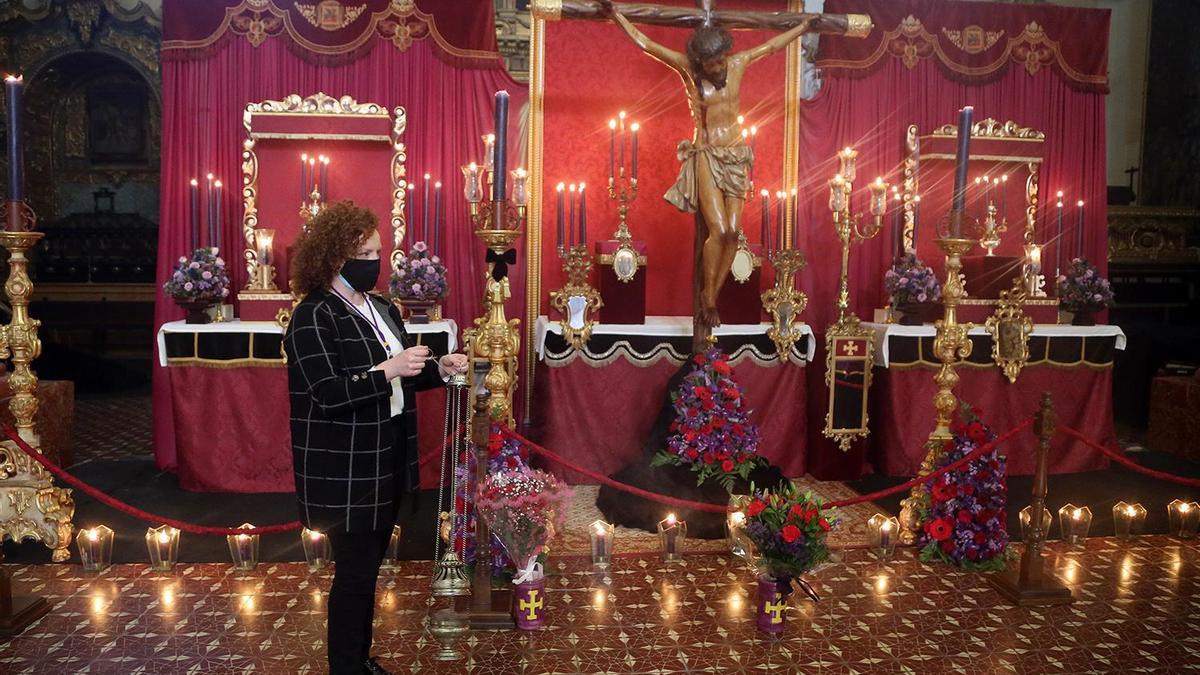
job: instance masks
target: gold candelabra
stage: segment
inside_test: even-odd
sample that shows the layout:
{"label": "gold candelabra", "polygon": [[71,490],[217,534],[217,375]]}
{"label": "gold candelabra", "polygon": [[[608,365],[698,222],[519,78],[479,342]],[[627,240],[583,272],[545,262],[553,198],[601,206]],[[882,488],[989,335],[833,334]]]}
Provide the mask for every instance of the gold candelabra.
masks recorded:
{"label": "gold candelabra", "polygon": [[647,263],[644,256],[639,255],[633,244],[632,236],[628,227],[627,218],[632,203],[637,199],[639,184],[637,178],[627,174],[623,162],[615,175],[608,178],[608,191],[610,199],[617,201],[619,221],[614,237],[619,246],[611,255],[611,260],[607,260],[609,256],[603,256],[601,263],[609,262],[618,280],[628,283],[634,279],[639,268]]}
{"label": "gold candelabra", "polygon": [[[956,316],[957,306],[967,295],[961,270],[961,256],[970,251],[976,241],[960,236],[962,212],[951,212],[951,229],[935,241],[946,255],[945,269],[946,277],[942,292],[944,311],[943,318],[935,322],[936,335],[933,348],[941,363],[934,380],[939,389],[934,396],[936,423],[926,444],[927,452],[919,471],[919,475],[926,475],[932,472],[944,456],[946,443],[953,439],[950,426],[957,403],[953,390],[960,379],[954,368],[957,362],[970,356],[973,347],[968,334],[973,325],[959,323]],[[922,483],[912,488],[909,496],[903,501],[900,516],[902,544],[915,543],[920,525],[920,513],[928,506],[929,494],[927,486]]]}
{"label": "gold candelabra", "polygon": [[768,330],[767,335],[776,345],[778,358],[782,362],[786,362],[796,341],[801,337],[801,333],[795,330],[796,319],[807,307],[808,299],[806,294],[795,289],[794,275],[806,266],[806,261],[802,253],[795,249],[782,249],[772,253],[769,258],[775,270],[775,281],[774,286],[761,294],[762,305],[772,318],[772,325]]}
{"label": "gold candelabra", "polygon": [[316,185],[309,195],[307,200],[303,201],[299,211],[299,214],[305,224],[320,213],[325,205],[323,197]]}
{"label": "gold candelabra", "polygon": [[989,201],[984,219],[979,228],[980,232],[979,245],[986,250],[986,256],[994,256],[994,251],[1001,243],[1001,234],[1007,231],[1007,218],[999,219],[997,209],[993,201]]}
{"label": "gold candelabra", "polygon": [[[4,287],[13,314],[10,323],[0,327],[0,360],[12,358],[13,370],[7,379],[13,395],[9,403],[17,433],[24,442],[40,452],[40,441],[33,422],[39,405],[36,395],[38,379],[30,364],[42,353],[38,332],[40,322],[29,315],[29,302],[33,292],[33,285],[29,277],[27,252],[44,234],[31,230],[36,220],[32,211],[22,202],[10,201],[8,207],[9,228],[0,233],[0,243],[9,253],[9,276]],[[29,538],[42,541],[53,549],[52,561],[61,562],[68,560],[73,524],[74,504],[70,489],[56,487],[50,474],[12,441],[4,440],[0,445],[0,542],[7,536],[16,541]],[[14,607],[0,608],[0,622],[7,622],[8,609],[20,614]],[[8,579],[1,580],[5,586],[0,595],[8,594]],[[0,605],[13,599],[0,597]]]}
{"label": "gold candelabra", "polygon": [[520,346],[519,319],[506,318],[504,303],[512,295],[506,269],[517,261],[512,245],[520,237],[526,217],[527,191],[525,170],[518,168],[512,172],[512,201],[482,199],[482,188],[485,184],[489,194],[494,195],[494,171],[489,165],[479,166],[473,163],[463,167],[466,184],[464,190],[476,235],[488,248],[484,296],[484,316],[474,319],[474,328],[464,331],[469,357],[487,360],[491,365],[483,383],[489,392],[488,411],[493,418],[513,425],[512,400],[517,378],[517,362]]}

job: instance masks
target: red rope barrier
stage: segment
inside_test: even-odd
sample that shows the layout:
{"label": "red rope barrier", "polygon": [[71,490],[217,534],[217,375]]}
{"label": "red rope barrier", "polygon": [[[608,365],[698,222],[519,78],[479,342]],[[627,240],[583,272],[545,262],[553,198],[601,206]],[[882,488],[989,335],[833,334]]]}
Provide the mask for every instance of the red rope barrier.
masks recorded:
{"label": "red rope barrier", "polygon": [[298,530],[301,526],[300,521],[252,528],[229,528],[202,526],[157,515],[139,509],[109,495],[75,477],[53,463],[39,452],[28,445],[9,425],[5,425],[4,432],[18,447],[53,475],[97,500],[115,509],[148,523],[161,523],[191,534],[222,536],[244,534],[271,534]]}
{"label": "red rope barrier", "polygon": [[1200,479],[1182,477],[1144,467],[1121,454],[1114,451],[1087,438],[1080,432],[1065,426],[1058,428],[1062,433],[1079,441],[1092,448],[1100,451],[1111,459],[1136,472],[1154,478],[1192,487],[1200,487]]}

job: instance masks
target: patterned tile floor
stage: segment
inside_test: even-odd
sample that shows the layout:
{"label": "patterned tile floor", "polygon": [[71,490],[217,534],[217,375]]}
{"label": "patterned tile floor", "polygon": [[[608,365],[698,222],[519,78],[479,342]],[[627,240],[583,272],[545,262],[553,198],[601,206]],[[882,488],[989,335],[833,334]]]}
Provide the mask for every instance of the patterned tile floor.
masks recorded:
{"label": "patterned tile floor", "polygon": [[153,455],[151,397],[148,391],[112,394],[81,396],[76,399],[73,435],[75,466],[91,461],[139,458]]}
{"label": "patterned tile floor", "polygon": [[[424,633],[429,563],[406,563],[381,585],[375,651],[393,672],[552,673],[743,673],[769,671],[796,673],[970,673],[1195,672],[1200,664],[1200,543],[1150,536],[1131,543],[1095,538],[1079,549],[1051,541],[1047,568],[1065,580],[1077,595],[1075,605],[1041,609],[1008,608],[981,576],[917,562],[913,550],[900,551],[893,561],[879,562],[862,550],[841,552],[841,560],[811,576],[822,603],[793,598],[783,639],[765,638],[753,629],[752,574],[730,556],[698,555],[670,567],[651,557],[618,558],[606,577],[580,558],[552,559],[548,587],[549,627],[540,632],[476,633],[463,642],[464,660],[446,665],[431,660],[437,645]],[[21,636],[0,644],[0,673],[324,673],[324,615],[329,572],[309,574],[303,564],[266,565],[247,575],[236,575],[227,564],[191,565],[169,574],[152,573],[143,565],[121,565],[98,575],[82,575],[76,565],[15,566],[17,583],[49,598],[55,610]]]}

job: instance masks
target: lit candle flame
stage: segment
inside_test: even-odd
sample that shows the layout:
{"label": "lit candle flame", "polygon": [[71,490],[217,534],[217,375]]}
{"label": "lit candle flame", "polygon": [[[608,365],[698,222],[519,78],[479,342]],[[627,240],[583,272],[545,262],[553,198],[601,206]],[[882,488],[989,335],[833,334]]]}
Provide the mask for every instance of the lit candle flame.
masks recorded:
{"label": "lit candle flame", "polygon": [[1079,520],[1082,518],[1083,512],[1081,508],[1076,508],[1073,512],[1072,516],[1074,520]]}
{"label": "lit candle flame", "polygon": [[1182,513],[1188,513],[1191,507],[1190,503],[1184,503],[1180,504],[1179,511]]}
{"label": "lit candle flame", "polygon": [[1077,203],[1078,208],[1079,207],[1083,207],[1084,206],[1084,202],[1083,200],[1079,200]]}
{"label": "lit candle flame", "polygon": [[609,128],[615,130],[617,125],[617,121],[614,117],[614,119],[610,119],[609,124]]}
{"label": "lit candle flame", "polygon": [[734,511],[730,516],[732,524],[739,526],[745,523],[746,516],[742,511]]}
{"label": "lit candle flame", "polygon": [[1064,192],[1060,190],[1056,194],[1057,198],[1061,200],[1064,195]]}
{"label": "lit candle flame", "polygon": [[87,536],[90,541],[97,541],[99,534],[97,529],[93,528],[87,531]]}
{"label": "lit candle flame", "polygon": [[170,538],[169,534],[165,531],[160,531],[157,536],[160,543],[165,545],[170,542]]}
{"label": "lit candle flame", "polygon": [[889,532],[892,526],[891,521],[885,520],[881,525],[881,531],[885,532]]}
{"label": "lit candle flame", "polygon": [[563,192],[565,188],[565,183],[561,182],[557,184],[556,189],[559,193]]}
{"label": "lit candle flame", "polygon": [[675,513],[669,513],[666,519],[667,525],[675,525],[677,521]]}

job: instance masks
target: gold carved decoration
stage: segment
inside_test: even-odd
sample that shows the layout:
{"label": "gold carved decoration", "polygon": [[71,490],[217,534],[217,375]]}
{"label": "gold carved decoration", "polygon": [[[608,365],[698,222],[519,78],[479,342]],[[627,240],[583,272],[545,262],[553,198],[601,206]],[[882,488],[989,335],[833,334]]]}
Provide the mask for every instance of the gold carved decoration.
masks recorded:
{"label": "gold carved decoration", "polygon": [[920,186],[919,178],[920,158],[918,128],[915,124],[907,126],[905,140],[906,155],[903,166],[903,190],[902,194],[903,222],[903,246],[906,251],[916,249],[915,235],[917,198],[919,194]]}
{"label": "gold carved decoration", "polygon": [[1109,263],[1194,263],[1200,262],[1200,248],[1188,246],[1189,233],[1200,230],[1200,210],[1133,206],[1109,206],[1108,212]]}
{"label": "gold carved decoration", "polygon": [[797,249],[784,249],[773,253],[770,260],[775,269],[775,282],[773,287],[762,293],[761,299],[764,310],[771,316],[771,326],[766,334],[775,343],[779,360],[784,363],[788,359],[794,344],[803,334],[796,328],[804,322],[797,322],[798,317],[807,307],[808,299],[806,294],[795,289],[794,275],[806,266],[805,258]]}
{"label": "gold carved decoration", "polygon": [[[264,16],[262,12],[255,10],[249,16],[241,13],[235,14],[229,21],[229,30],[236,34],[245,36],[249,43],[254,47],[258,47],[270,36],[279,35],[284,29],[284,23],[281,17],[272,15]],[[265,2],[258,3],[250,1],[246,4],[252,8],[257,4],[263,5],[264,10],[269,3]]]}
{"label": "gold carved decoration", "polygon": [[590,285],[589,280],[593,265],[586,245],[572,247],[564,256],[564,269],[568,276],[568,282],[560,289],[550,293],[551,306],[562,314],[562,318],[558,322],[563,332],[564,339],[576,349],[581,350],[586,346],[596,322],[592,317],[603,306],[603,302],[598,291]]}
{"label": "gold carved decoration", "polygon": [[[7,497],[0,501],[0,543],[6,536],[18,542],[23,539],[40,540],[53,549],[52,560],[61,563],[69,558],[69,546],[73,529],[74,503],[69,489],[56,487],[50,474],[12,441],[5,439],[0,443],[0,493]],[[38,378],[30,364],[41,354],[41,342],[37,335],[40,322],[29,315],[29,300],[33,293],[33,285],[28,275],[27,251],[43,237],[39,231],[0,231],[0,242],[9,252],[9,276],[4,287],[11,306],[12,316],[10,323],[0,327],[0,359],[12,358],[13,370],[8,380],[13,396],[9,403],[17,433],[24,442],[39,452],[40,442],[33,422],[39,405],[36,394]],[[19,217],[31,228],[35,220],[31,211],[24,209]]]}
{"label": "gold carved decoration", "polygon": [[140,35],[132,35],[109,30],[102,34],[98,41],[102,45],[129,54],[148,72],[155,75],[159,74],[161,61],[157,42]]}
{"label": "gold carved decoration", "polygon": [[[1038,130],[1022,126],[1011,120],[1000,122],[993,118],[987,118],[972,125],[971,138],[989,139],[1045,141],[1045,133]],[[958,133],[957,124],[946,124],[933,131],[932,136],[937,137],[957,138]]]}
{"label": "gold carved decoration", "polygon": [[[294,93],[281,100],[270,100],[248,104],[243,113],[243,125],[248,136],[243,142],[242,164],[243,238],[247,277],[246,292],[255,292],[255,285],[263,283],[255,240],[255,231],[258,226],[258,162],[255,147],[258,140],[278,138],[297,139],[321,138],[340,140],[387,141],[393,149],[389,183],[392,196],[390,223],[393,233],[393,249],[391,262],[394,267],[401,253],[400,245],[404,237],[406,226],[404,210],[407,186],[405,165],[407,152],[402,136],[406,129],[406,110],[399,105],[391,113],[383,105],[367,102],[361,103],[350,96],[334,97],[321,92],[306,97]],[[257,115],[300,115],[374,117],[393,120],[389,135],[355,134],[321,134],[313,133],[280,135],[254,132],[253,121]]]}
{"label": "gold carved decoration", "polygon": [[942,32],[951,43],[968,54],[977,54],[991,48],[1005,32],[1004,30],[994,31],[986,31],[978,25],[970,25],[965,27],[960,31],[943,28]]}
{"label": "gold carved decoration", "polygon": [[846,37],[855,38],[862,38],[867,36],[873,28],[873,23],[869,15],[859,14],[847,14],[847,28],[845,34]]}
{"label": "gold carved decoration", "polygon": [[[868,395],[872,379],[874,345],[872,332],[861,325],[860,319],[855,314],[850,314],[830,326],[826,334],[826,373],[825,382],[829,392],[827,413],[822,435],[836,441],[841,451],[848,451],[854,441],[869,435]],[[838,391],[851,393],[838,397]]]}
{"label": "gold carved decoration", "polygon": [[1033,329],[1033,320],[1022,312],[1026,296],[1025,292],[1019,283],[1010,290],[1001,292],[997,308],[991,317],[986,320],[985,327],[992,338],[992,358],[995,364],[1000,367],[1010,383],[1015,383],[1021,371],[1029,361],[1030,354],[1028,342],[1029,336]]}
{"label": "gold carved decoration", "polygon": [[529,7],[535,20],[556,21],[561,19],[563,0],[532,0]]}
{"label": "gold carved decoration", "polygon": [[366,9],[367,5],[345,6],[338,0],[323,0],[315,5],[296,2],[295,6],[299,12],[311,25],[325,31],[334,32],[345,28],[358,19]]}
{"label": "gold carved decoration", "polygon": [[66,13],[69,21],[77,32],[82,43],[86,44],[90,42],[93,31],[99,22],[101,6],[95,2],[75,2],[66,6]]}

